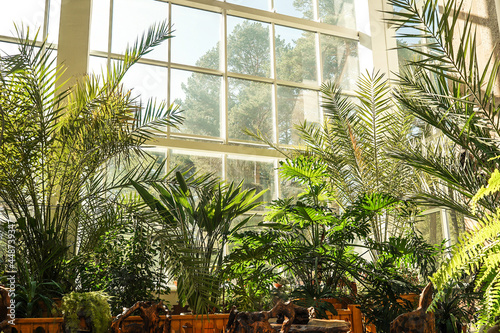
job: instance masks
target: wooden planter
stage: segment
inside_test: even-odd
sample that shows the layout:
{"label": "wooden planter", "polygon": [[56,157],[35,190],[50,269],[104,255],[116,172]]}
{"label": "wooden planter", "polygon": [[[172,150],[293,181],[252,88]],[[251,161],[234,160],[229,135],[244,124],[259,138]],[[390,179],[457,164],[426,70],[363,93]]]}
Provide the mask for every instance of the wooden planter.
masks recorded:
{"label": "wooden planter", "polygon": [[55,318],[23,318],[15,319],[15,326],[12,326],[12,333],[63,333],[63,317],[57,317]]}
{"label": "wooden planter", "polygon": [[[416,309],[418,306],[420,295],[421,294],[412,293],[408,293],[410,294],[404,294],[400,295],[400,298],[409,301],[413,304],[413,308]],[[376,333],[376,328],[374,324],[368,324],[366,328],[366,332],[369,333]],[[403,301],[398,299],[398,304],[399,302],[402,306]]]}
{"label": "wooden planter", "polygon": [[[230,314],[211,314],[209,315],[173,315],[171,322],[171,333],[220,333],[224,332]],[[63,333],[63,318],[59,317],[57,318],[28,318],[16,319],[13,328],[12,333]],[[351,333],[362,333],[361,311],[354,305],[348,305],[348,309],[337,309],[338,315],[336,316],[332,315],[330,319],[339,319],[351,322]],[[142,320],[140,316],[132,316],[126,319],[124,323],[133,323],[142,324]],[[159,322],[163,325],[164,318]]]}
{"label": "wooden planter", "polygon": [[224,331],[230,314],[212,314],[210,315],[176,315],[172,316],[171,327],[171,333],[220,333]]}

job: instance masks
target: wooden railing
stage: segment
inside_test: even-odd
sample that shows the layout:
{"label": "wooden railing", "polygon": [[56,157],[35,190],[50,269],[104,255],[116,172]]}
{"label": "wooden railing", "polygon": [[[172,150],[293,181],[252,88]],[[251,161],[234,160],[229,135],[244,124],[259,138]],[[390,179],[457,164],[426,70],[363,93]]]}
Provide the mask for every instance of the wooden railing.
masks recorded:
{"label": "wooden railing", "polygon": [[[230,314],[212,314],[210,315],[173,315],[171,323],[171,333],[223,333]],[[13,332],[22,333],[63,333],[63,318],[24,318],[16,319]],[[330,315],[330,319],[337,319],[347,321],[351,323],[351,333],[363,333],[361,314],[360,310],[354,305],[349,305],[347,309],[337,309],[337,316]],[[132,316],[126,319],[124,323],[142,323],[141,317],[137,316]]]}

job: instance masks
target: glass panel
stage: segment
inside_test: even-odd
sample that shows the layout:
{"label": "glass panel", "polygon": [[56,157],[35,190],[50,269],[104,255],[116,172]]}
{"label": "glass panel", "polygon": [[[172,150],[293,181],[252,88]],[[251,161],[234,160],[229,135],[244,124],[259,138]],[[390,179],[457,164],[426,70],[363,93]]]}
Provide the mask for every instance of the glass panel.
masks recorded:
{"label": "glass panel", "polygon": [[19,54],[19,52],[18,45],[13,43],[1,42],[0,43],[0,56],[10,55]]}
{"label": "glass panel", "polygon": [[48,32],[47,41],[50,43],[58,43],[59,28],[60,20],[60,16],[61,0],[51,0],[49,6]]}
{"label": "glass panel", "polygon": [[[127,44],[131,45],[147,31],[149,27],[156,23],[162,22],[168,19],[168,3],[160,1],[126,0],[115,0],[113,4],[113,22],[112,45],[112,52],[123,54],[126,48]],[[146,55],[145,58],[167,61],[167,42],[165,41],[158,46],[151,52]]]}
{"label": "glass panel", "polygon": [[440,212],[438,212],[427,214],[423,216],[422,221],[417,224],[417,229],[421,232],[423,237],[429,244],[433,245],[437,245],[441,243],[443,239],[442,227],[441,216]]}
{"label": "glass panel", "polygon": [[161,164],[165,162],[166,156],[166,150],[164,150],[160,148],[143,148],[149,156],[146,158],[142,158],[142,160],[148,162],[146,163],[151,163],[152,160],[155,160],[155,167],[151,170],[151,174],[157,171],[161,168],[160,175],[163,176],[166,174],[166,166],[165,164]]}
{"label": "glass panel", "polygon": [[[151,164],[155,164],[151,170],[147,175],[151,177],[154,172],[159,171],[159,177],[166,175],[166,166],[163,164],[166,157],[166,150],[161,148],[143,148],[145,154],[138,155],[136,154],[131,155],[131,159],[125,159],[117,157],[113,157],[106,165],[108,176],[111,180],[114,177],[120,178],[133,170],[135,171],[139,171],[145,174],[145,172]],[[138,194],[132,187],[128,187],[117,190],[125,195]]]}
{"label": "glass panel", "polygon": [[[93,50],[103,51],[108,52],[109,25],[110,0],[100,0],[98,1],[93,1],[92,6],[91,22],[90,37],[90,49]],[[124,52],[125,48],[123,48],[117,51]]]}
{"label": "glass panel", "polygon": [[172,14],[174,34],[171,45],[172,49],[171,54],[172,62],[198,66],[213,69],[219,69],[220,65],[219,56],[219,49],[221,30],[221,15],[216,13],[179,6],[174,5],[172,8]]}
{"label": "glass panel", "polygon": [[297,124],[302,123],[305,121],[320,123],[320,113],[319,108],[318,93],[315,91],[296,88],[282,86],[278,86],[277,92],[278,94],[278,118],[279,142],[283,144],[291,144],[296,145],[302,142],[293,127]]}
{"label": "glass panel", "polygon": [[180,128],[180,132],[190,134],[219,137],[220,135],[220,102],[222,79],[218,76],[171,69],[171,101],[176,104],[182,109],[185,120]]}
{"label": "glass panel", "polygon": [[350,40],[328,35],[320,35],[321,51],[323,66],[323,81],[330,80],[340,84],[343,89],[352,90],[355,88],[356,81],[359,75],[358,50],[358,45],[357,41]]}
{"label": "glass panel", "polygon": [[191,175],[197,172],[202,174],[209,173],[213,174],[221,179],[222,175],[222,155],[214,154],[208,154],[197,152],[190,152],[179,150],[170,150],[170,169],[177,168],[180,172],[189,170],[188,175]]}
{"label": "glass panel", "polygon": [[277,13],[283,14],[300,18],[303,18],[313,20],[313,9],[312,0],[302,0],[298,1],[284,0],[274,0],[274,6]]}
{"label": "glass panel", "polygon": [[271,91],[273,87],[269,84],[256,82],[252,81],[229,78],[228,123],[229,139],[257,140],[242,132],[246,128],[254,132],[258,131],[269,138],[273,138],[273,123]]}
{"label": "glass panel", "polygon": [[315,33],[280,26],[276,26],[276,50],[277,72],[277,79],[299,82],[317,83],[316,73],[315,38]]}
{"label": "glass panel", "polygon": [[259,76],[264,77],[270,77],[271,73],[270,58],[270,25],[265,23],[240,18],[236,17],[228,16],[227,20],[228,28],[228,38],[227,42],[228,52],[228,70],[232,72]]}
{"label": "glass panel", "polygon": [[126,74],[123,80],[124,87],[127,89],[132,89],[131,96],[141,96],[141,101],[145,107],[148,98],[155,98],[166,101],[167,97],[167,81],[168,73],[167,68],[156,66],[141,64],[135,64]]}
{"label": "glass panel", "polygon": [[88,73],[91,74],[97,75],[102,77],[102,74],[106,75],[107,67],[107,58],[94,56],[89,56],[88,67]]}
{"label": "glass panel", "polygon": [[326,23],[334,25],[342,26],[347,28],[356,29],[356,20],[355,11],[354,0],[318,0],[319,8],[319,13],[320,21]]}
{"label": "glass panel", "polygon": [[240,5],[258,9],[265,10],[269,10],[269,1],[267,0],[226,0],[226,2]]}
{"label": "glass panel", "polygon": [[300,194],[305,191],[304,190],[303,186],[300,184],[291,180],[285,180],[280,178],[280,189],[281,193],[280,198],[297,198],[299,194]]}
{"label": "glass panel", "polygon": [[405,27],[397,30],[396,35],[398,60],[400,68],[405,65],[406,65],[408,61],[412,61],[417,60],[421,58],[418,53],[403,47],[414,46],[423,43],[425,39],[418,37],[410,37],[410,35],[423,35],[416,28],[410,27]]}
{"label": "glass panel", "polygon": [[261,198],[262,201],[269,202],[274,198],[274,165],[272,160],[266,161],[258,161],[257,158],[251,159],[242,159],[235,156],[231,156],[229,155],[227,159],[227,178],[228,182],[233,181],[237,183],[243,181],[243,189],[255,188],[257,191],[268,190]]}
{"label": "glass panel", "polygon": [[37,30],[40,29],[37,40],[43,40],[42,31],[44,20],[45,4],[45,0],[16,0],[14,1],[2,1],[0,13],[0,35],[13,36],[17,37],[16,28],[15,30],[14,23],[18,26],[19,30],[24,24],[24,27],[29,27],[30,31],[30,36],[34,36]]}
{"label": "glass panel", "polygon": [[454,244],[458,243],[460,235],[461,237],[466,230],[466,228],[463,214],[461,214],[455,211],[451,210],[446,210],[448,215],[449,227],[450,236],[452,244]]}

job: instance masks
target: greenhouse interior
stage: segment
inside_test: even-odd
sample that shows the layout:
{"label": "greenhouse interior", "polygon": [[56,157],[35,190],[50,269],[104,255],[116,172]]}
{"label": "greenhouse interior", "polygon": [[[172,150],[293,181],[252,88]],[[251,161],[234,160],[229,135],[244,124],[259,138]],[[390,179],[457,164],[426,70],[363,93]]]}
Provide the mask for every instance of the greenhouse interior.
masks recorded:
{"label": "greenhouse interior", "polygon": [[500,105],[499,0],[4,0],[0,9],[0,333],[127,333],[138,332],[171,333],[500,332]]}

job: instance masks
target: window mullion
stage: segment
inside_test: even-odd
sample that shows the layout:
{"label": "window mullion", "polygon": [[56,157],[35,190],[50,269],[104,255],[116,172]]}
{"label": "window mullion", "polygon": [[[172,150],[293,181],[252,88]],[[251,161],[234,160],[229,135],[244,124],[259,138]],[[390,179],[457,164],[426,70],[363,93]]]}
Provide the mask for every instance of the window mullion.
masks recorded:
{"label": "window mullion", "polygon": [[222,19],[223,21],[221,34],[222,42],[223,47],[222,48],[220,58],[223,62],[223,87],[221,90],[221,102],[220,111],[221,109],[220,118],[220,134],[224,144],[228,144],[228,103],[229,97],[228,70],[228,51],[227,38],[228,34],[227,29],[227,12],[224,8],[222,11]]}
{"label": "window mullion", "polygon": [[275,37],[276,33],[275,32],[275,24],[271,23],[270,39],[271,45],[270,55],[271,57],[270,61],[272,73],[273,83],[272,101],[273,123],[274,135],[273,139],[276,144],[279,144],[279,139],[278,116],[278,111],[277,83],[276,54],[276,50],[275,43],[276,45]]}

